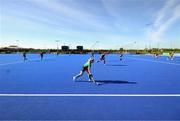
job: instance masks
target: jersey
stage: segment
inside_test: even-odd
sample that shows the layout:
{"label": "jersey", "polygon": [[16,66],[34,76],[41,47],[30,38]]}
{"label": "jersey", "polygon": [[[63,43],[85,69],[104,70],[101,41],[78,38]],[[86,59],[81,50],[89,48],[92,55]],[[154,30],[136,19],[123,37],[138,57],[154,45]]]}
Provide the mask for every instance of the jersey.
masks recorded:
{"label": "jersey", "polygon": [[91,68],[91,63],[89,61],[87,62],[83,65],[82,71],[85,71]]}

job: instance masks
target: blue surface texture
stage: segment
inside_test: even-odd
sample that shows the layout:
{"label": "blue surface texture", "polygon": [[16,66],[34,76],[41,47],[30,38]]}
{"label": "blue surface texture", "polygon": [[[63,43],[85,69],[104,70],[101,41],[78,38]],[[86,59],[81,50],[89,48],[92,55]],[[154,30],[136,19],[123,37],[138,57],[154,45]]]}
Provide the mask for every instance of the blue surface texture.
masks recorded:
{"label": "blue surface texture", "polygon": [[[0,54],[0,94],[180,94],[180,57],[175,57],[174,60],[167,60],[167,57],[163,56],[156,59],[149,55],[132,55],[128,54],[124,55],[123,60],[119,61],[119,55],[113,54],[106,56],[106,66],[102,63],[94,63],[92,66],[91,71],[96,81],[101,83],[100,87],[95,85],[95,84],[88,82],[88,77],[86,73],[80,78],[76,82],[72,80],[72,77],[80,72],[82,66],[91,55],[61,55],[57,56],[52,54],[46,54],[41,62],[39,54],[27,54],[28,61],[24,62],[21,54]],[[0,96],[0,120],[106,120],[180,120],[180,97],[125,97],[66,97],[10,97]],[[100,55],[96,54],[94,58],[97,61]]]}

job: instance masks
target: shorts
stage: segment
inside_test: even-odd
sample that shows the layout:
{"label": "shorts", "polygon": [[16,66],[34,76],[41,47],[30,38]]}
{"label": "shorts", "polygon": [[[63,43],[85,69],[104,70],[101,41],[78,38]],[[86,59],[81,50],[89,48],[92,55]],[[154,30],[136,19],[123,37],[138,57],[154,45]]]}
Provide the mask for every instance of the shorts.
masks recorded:
{"label": "shorts", "polygon": [[106,57],[101,57],[100,59],[101,61],[106,59],[104,58]]}
{"label": "shorts", "polygon": [[81,69],[82,72],[88,71],[88,67],[82,67],[82,71]]}

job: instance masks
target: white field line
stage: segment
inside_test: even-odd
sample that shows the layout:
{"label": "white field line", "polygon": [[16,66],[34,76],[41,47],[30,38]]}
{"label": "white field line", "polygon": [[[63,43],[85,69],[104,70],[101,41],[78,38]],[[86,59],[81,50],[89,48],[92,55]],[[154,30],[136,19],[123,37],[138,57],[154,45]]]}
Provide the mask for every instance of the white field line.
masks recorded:
{"label": "white field line", "polygon": [[172,65],[176,65],[180,66],[180,64],[167,62],[157,61],[145,59],[139,58],[128,57],[126,58],[130,58],[136,60],[144,61],[158,63],[167,64]]}
{"label": "white field line", "polygon": [[[0,64],[0,66],[13,65],[14,64],[27,63],[23,61],[25,60],[20,60],[22,61],[17,61],[6,63]],[[27,62],[38,61],[39,60],[40,62],[40,59],[32,59],[30,60],[26,60]],[[44,58],[44,60],[46,60],[51,59],[56,57],[50,57],[48,58]]]}
{"label": "white field line", "polygon": [[0,97],[180,97],[180,94],[0,94]]}

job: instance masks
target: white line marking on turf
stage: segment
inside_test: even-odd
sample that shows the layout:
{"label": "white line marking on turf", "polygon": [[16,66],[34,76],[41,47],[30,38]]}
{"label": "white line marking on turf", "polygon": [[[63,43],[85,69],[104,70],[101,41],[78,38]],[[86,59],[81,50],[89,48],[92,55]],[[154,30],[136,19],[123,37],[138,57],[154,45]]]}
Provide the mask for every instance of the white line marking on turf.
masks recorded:
{"label": "white line marking on turf", "polygon": [[180,94],[0,94],[0,97],[180,97]]}
{"label": "white line marking on turf", "polygon": [[146,59],[138,58],[128,57],[126,58],[130,58],[136,60],[146,61],[150,62],[159,63],[172,65],[176,65],[180,66],[180,64],[174,63],[165,62],[159,61],[155,61]]}

